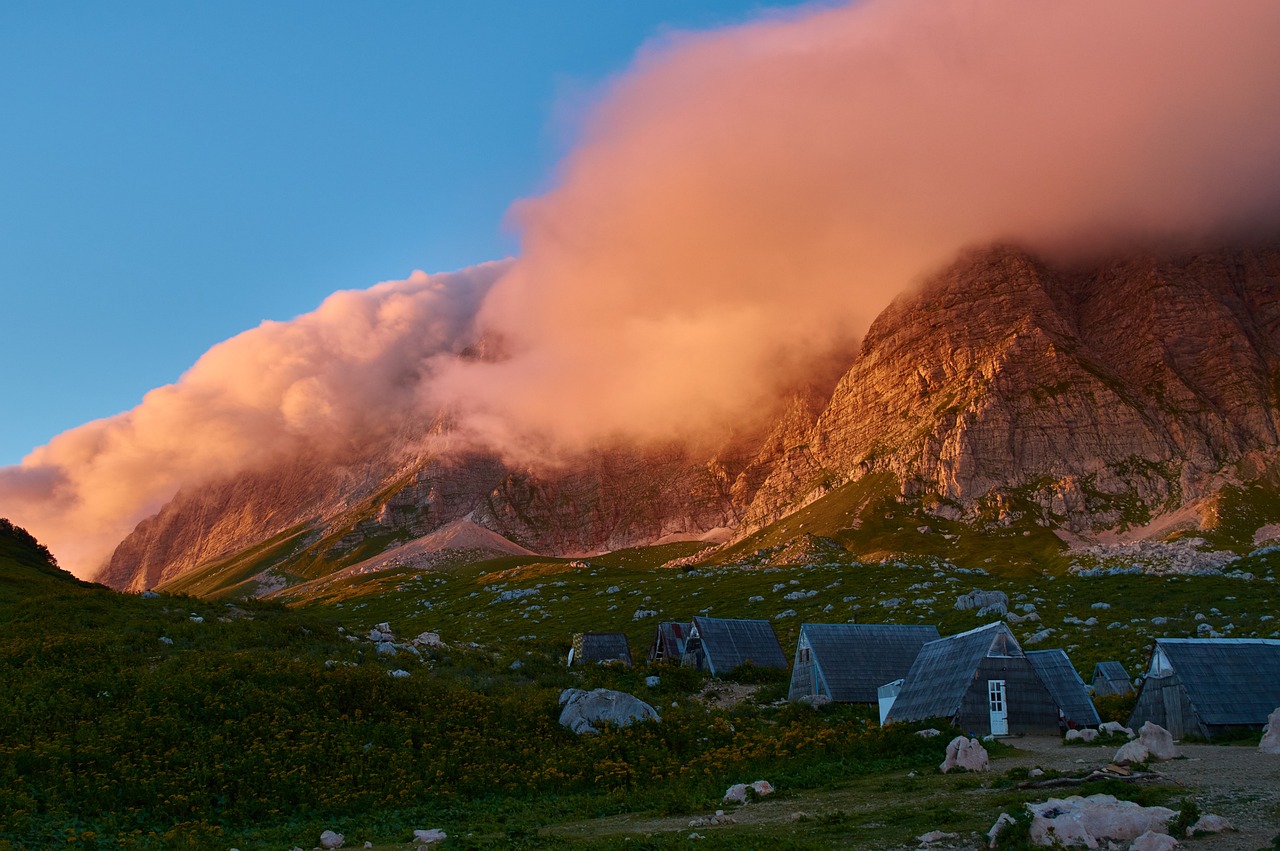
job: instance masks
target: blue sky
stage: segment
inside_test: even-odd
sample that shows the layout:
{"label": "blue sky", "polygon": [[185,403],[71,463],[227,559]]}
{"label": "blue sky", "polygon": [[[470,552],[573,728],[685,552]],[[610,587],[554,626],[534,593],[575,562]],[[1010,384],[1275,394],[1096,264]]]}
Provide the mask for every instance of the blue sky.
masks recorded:
{"label": "blue sky", "polygon": [[133,407],[148,389],[173,381],[210,346],[266,319],[285,319],[309,310],[332,291],[406,276],[411,270],[444,271],[517,252],[515,237],[502,223],[509,203],[548,185],[555,163],[571,140],[573,123],[600,84],[624,68],[643,41],[668,29],[705,28],[739,21],[778,4],[731,0],[383,2],[62,3],[9,1],[0,8],[0,286],[5,318],[0,350],[7,385],[0,423],[0,465],[12,463],[62,430]]}

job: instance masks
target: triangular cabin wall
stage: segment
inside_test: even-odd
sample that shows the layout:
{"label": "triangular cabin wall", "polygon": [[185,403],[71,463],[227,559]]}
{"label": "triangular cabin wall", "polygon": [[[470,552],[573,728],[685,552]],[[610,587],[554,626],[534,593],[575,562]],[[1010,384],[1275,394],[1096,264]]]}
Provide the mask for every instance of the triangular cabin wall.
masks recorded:
{"label": "triangular cabin wall", "polygon": [[1189,698],[1178,674],[1166,667],[1162,676],[1148,676],[1143,682],[1128,724],[1134,730],[1149,721],[1167,729],[1175,739],[1181,739],[1190,734],[1208,737],[1211,732],[1204,727]]}
{"label": "triangular cabin wall", "polygon": [[960,729],[978,736],[990,735],[991,731],[988,697],[988,680],[1004,680],[1008,715],[1008,734],[1056,735],[1060,733],[1059,712],[1054,700],[1033,669],[1030,662],[1024,656],[987,656],[980,663],[962,701],[961,708],[955,722]]}
{"label": "triangular cabin wall", "polygon": [[789,702],[817,696],[820,692],[822,685],[817,663],[808,640],[803,631],[798,641],[788,696]]}

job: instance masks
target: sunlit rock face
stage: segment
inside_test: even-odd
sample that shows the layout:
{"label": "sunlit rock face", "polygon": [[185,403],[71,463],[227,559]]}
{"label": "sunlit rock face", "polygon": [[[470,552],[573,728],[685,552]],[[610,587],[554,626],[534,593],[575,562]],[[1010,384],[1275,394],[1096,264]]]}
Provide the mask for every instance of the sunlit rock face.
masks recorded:
{"label": "sunlit rock face", "polygon": [[[1050,519],[1075,530],[1112,525],[1120,519],[1120,504],[1132,496],[1149,505],[1177,504],[1204,494],[1225,465],[1273,454],[1277,443],[1276,379],[1280,374],[1280,255],[1274,249],[1200,254],[1162,262],[1149,255],[1119,259],[1082,271],[1055,268],[1013,248],[997,247],[968,255],[914,294],[901,297],[870,327],[860,354],[809,433],[804,454],[784,458],[773,475],[794,480],[797,470],[825,470],[847,479],[875,470],[893,471],[909,490],[933,491],[969,510],[986,497],[998,514],[1007,492],[1023,488]],[[747,517],[762,516],[772,509],[773,490],[767,481]]]}
{"label": "sunlit rock face", "polygon": [[392,546],[464,517],[538,553],[570,556],[660,541],[737,536],[785,516],[836,486],[875,472],[891,472],[907,495],[935,494],[937,512],[1000,523],[1029,510],[1048,525],[1080,532],[1113,527],[1136,505],[1164,511],[1210,494],[1228,477],[1254,476],[1275,458],[1280,426],[1280,252],[1273,248],[1192,253],[1166,259],[1144,252],[1069,269],[1006,245],[969,252],[917,291],[899,297],[871,326],[856,357],[833,389],[818,382],[784,399],[771,426],[742,432],[728,424],[717,448],[615,446],[532,467],[481,451],[424,452],[416,439],[355,450],[342,460],[297,459],[180,494],[121,543],[101,579],[119,588],[141,589],[300,527],[302,545],[321,545],[330,558],[364,547]]}

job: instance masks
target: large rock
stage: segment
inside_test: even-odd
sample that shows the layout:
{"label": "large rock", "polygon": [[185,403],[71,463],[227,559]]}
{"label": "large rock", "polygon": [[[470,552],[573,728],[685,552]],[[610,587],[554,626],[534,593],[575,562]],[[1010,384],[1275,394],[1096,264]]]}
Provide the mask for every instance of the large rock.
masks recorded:
{"label": "large rock", "polygon": [[324,830],[320,837],[320,846],[325,849],[339,849],[343,846],[345,839],[344,835],[335,832],[331,830]]}
{"label": "large rock", "polygon": [[1008,601],[1007,593],[1000,591],[986,591],[975,589],[971,592],[957,597],[955,608],[962,611],[977,610],[982,613],[1003,615],[1007,613]]}
{"label": "large rock", "polygon": [[948,745],[944,761],[939,767],[942,772],[947,773],[954,768],[961,768],[969,771],[980,772],[988,770],[989,758],[987,751],[977,739],[960,736],[953,739]]}
{"label": "large rock", "polygon": [[1147,720],[1139,730],[1138,742],[1147,750],[1151,758],[1162,761],[1173,759],[1181,755],[1174,743],[1171,733],[1166,729]]}
{"label": "large rock", "polygon": [[558,723],[576,733],[598,733],[598,724],[609,724],[617,726],[627,726],[637,721],[650,720],[659,721],[660,717],[652,706],[627,693],[601,688],[590,691],[570,688],[563,691],[560,697],[560,703],[563,708]]}
{"label": "large rock", "polygon": [[1112,761],[1118,765],[1127,765],[1135,763],[1146,763],[1150,757],[1150,753],[1140,741],[1135,740],[1127,743],[1117,750]]}
{"label": "large rock", "polygon": [[1259,750],[1268,754],[1280,755],[1280,707],[1272,712],[1264,729],[1264,733],[1259,746]]}
{"label": "large rock", "polygon": [[1143,807],[1130,801],[1120,801],[1110,795],[1093,795],[1086,798],[1074,796],[1063,799],[1050,799],[1043,803],[1025,805],[1032,814],[1031,837],[1034,844],[1049,847],[1055,842],[1068,847],[1097,848],[1102,840],[1118,842],[1133,841],[1147,832],[1168,833],[1168,822],[1177,814],[1165,807]]}

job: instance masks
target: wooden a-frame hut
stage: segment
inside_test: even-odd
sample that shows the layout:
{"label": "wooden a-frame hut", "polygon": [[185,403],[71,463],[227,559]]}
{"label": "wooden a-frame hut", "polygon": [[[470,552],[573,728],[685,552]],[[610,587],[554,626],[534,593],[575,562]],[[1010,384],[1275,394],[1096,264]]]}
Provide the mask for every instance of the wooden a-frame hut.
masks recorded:
{"label": "wooden a-frame hut", "polygon": [[883,624],[846,624],[802,624],[793,664],[788,700],[823,699],[838,702],[876,704],[878,687],[887,682],[904,677],[924,644],[941,637],[934,626]]}

